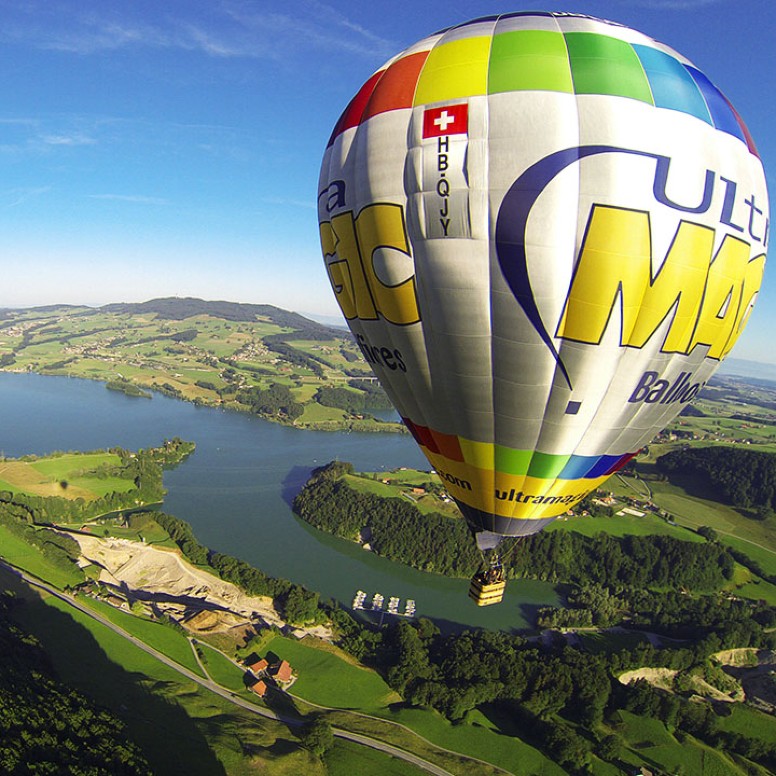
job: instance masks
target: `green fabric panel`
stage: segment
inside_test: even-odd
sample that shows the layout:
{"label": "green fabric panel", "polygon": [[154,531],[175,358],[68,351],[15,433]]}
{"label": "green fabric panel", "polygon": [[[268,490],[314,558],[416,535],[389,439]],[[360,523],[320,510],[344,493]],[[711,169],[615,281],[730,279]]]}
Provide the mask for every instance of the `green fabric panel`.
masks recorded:
{"label": "green fabric panel", "polygon": [[565,38],[568,49],[575,94],[598,94],[628,97],[653,104],[651,90],[645,73],[638,57],[630,44],[615,38],[592,33],[565,33]]}
{"label": "green fabric panel", "polygon": [[543,479],[555,479],[565,466],[571,455],[558,455],[541,453],[537,451],[533,453],[527,476]]}
{"label": "green fabric panel", "polygon": [[520,450],[508,448],[497,444],[495,447],[495,470],[501,472],[516,475],[524,475],[527,473],[533,453],[527,450]]}
{"label": "green fabric panel", "polygon": [[492,42],[488,78],[488,93],[494,93],[527,90],[540,90],[573,93],[573,86],[565,41],[562,33],[542,30],[518,30],[495,35]]}

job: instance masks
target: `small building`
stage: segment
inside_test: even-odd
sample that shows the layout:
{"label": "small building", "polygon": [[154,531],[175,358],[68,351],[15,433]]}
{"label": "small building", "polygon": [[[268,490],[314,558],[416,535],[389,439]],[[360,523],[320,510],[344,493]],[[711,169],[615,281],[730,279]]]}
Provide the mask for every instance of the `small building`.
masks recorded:
{"label": "small building", "polygon": [[127,601],[123,598],[114,594],[110,593],[104,599],[112,606],[118,608],[123,608],[127,605]]}
{"label": "small building", "polygon": [[422,495],[426,493],[426,492],[425,488],[421,487],[412,487],[412,493],[416,495]]}
{"label": "small building", "polygon": [[258,695],[263,698],[266,694],[267,690],[267,686],[265,682],[260,679],[250,686],[250,690]]}
{"label": "small building", "polygon": [[268,661],[265,659],[260,659],[248,664],[247,663],[247,668],[256,675],[260,674],[268,669],[269,665]]}
{"label": "small building", "polygon": [[280,662],[272,666],[271,673],[275,680],[281,683],[287,683],[291,681],[292,677],[292,669],[289,663],[282,659]]}

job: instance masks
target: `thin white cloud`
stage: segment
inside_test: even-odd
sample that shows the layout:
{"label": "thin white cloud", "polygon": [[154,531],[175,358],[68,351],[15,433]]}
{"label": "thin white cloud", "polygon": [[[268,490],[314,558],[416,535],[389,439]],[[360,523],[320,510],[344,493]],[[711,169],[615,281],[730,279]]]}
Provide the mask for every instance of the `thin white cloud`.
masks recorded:
{"label": "thin white cloud", "polygon": [[0,41],[32,45],[38,48],[82,55],[87,55],[126,48],[149,48],[197,51],[213,57],[282,60],[294,55],[309,52],[311,47],[372,57],[389,55],[397,46],[329,7],[315,0],[297,0],[288,11],[278,12],[254,3],[226,0],[222,3],[195,4],[161,5],[153,18],[139,19],[132,4],[96,4],[88,11],[66,4],[15,6],[13,17],[5,19],[0,34]]}
{"label": "thin white cloud", "polygon": [[146,205],[163,206],[169,205],[170,201],[164,198],[140,195],[128,195],[122,194],[108,193],[106,194],[93,194],[88,196],[93,199],[115,201]]}
{"label": "thin white cloud", "polygon": [[314,210],[318,207],[314,202],[290,198],[278,197],[263,197],[258,200],[264,204],[281,206],[285,207],[289,206],[299,208]]}
{"label": "thin white cloud", "polygon": [[361,45],[365,42],[370,46],[371,54],[376,52],[387,55],[396,51],[396,42],[384,38],[372,32],[356,22],[345,16],[341,12],[330,6],[317,0],[306,0],[305,4],[316,12],[323,20],[331,22],[337,26],[354,34]]}
{"label": "thin white cloud", "polygon": [[51,190],[51,186],[42,186],[38,187],[26,187],[10,189],[0,192],[0,201],[7,207],[15,207],[22,204],[27,201],[46,193]]}
{"label": "thin white cloud", "polygon": [[372,58],[376,55],[384,57],[396,50],[396,44],[366,30],[329,6],[314,0],[301,0],[303,8],[287,13],[281,13],[255,9],[254,5],[231,3],[227,6],[227,11],[240,26],[252,33],[253,43],[261,43],[263,53],[280,52],[285,56],[304,51],[309,51],[310,46],[332,52],[346,52]]}
{"label": "thin white cloud", "polygon": [[80,134],[45,134],[40,136],[40,140],[46,145],[53,146],[75,146],[94,145],[97,141],[93,138]]}

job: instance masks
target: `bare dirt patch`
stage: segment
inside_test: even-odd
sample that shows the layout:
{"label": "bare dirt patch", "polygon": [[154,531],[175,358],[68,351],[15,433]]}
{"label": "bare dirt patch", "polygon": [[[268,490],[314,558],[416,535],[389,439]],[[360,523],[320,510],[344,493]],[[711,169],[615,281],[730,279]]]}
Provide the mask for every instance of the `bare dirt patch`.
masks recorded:
{"label": "bare dirt patch", "polygon": [[665,668],[646,668],[646,667],[622,673],[618,678],[622,684],[627,685],[632,683],[640,679],[643,679],[656,688],[671,691],[673,690],[674,679],[678,672],[676,670]]}
{"label": "bare dirt patch", "polygon": [[[274,608],[271,597],[249,596],[235,585],[191,565],[175,551],[146,545],[128,540],[109,537],[104,539],[80,534],[71,534],[80,545],[82,556],[100,568],[100,581],[116,588],[129,598],[143,601],[181,621],[185,624],[201,612],[210,614],[194,620],[195,626],[204,625],[206,631],[234,627],[239,624],[272,625],[284,630],[288,626]],[[331,631],[321,626],[295,629],[295,634],[331,638]]]}
{"label": "bare dirt patch", "polygon": [[751,648],[725,651],[716,653],[713,657],[723,665],[725,672],[739,681],[744,690],[747,702],[768,713],[776,713],[776,652],[769,650],[760,650]]}

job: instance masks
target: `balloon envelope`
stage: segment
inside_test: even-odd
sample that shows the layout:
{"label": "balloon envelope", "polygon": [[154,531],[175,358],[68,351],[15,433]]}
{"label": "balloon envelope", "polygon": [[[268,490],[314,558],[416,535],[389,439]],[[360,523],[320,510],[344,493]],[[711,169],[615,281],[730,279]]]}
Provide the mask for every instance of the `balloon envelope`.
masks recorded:
{"label": "balloon envelope", "polygon": [[476,20],[433,35],[396,56],[366,82],[337,122],[322,164],[318,201],[321,244],[332,287],[362,352],[427,457],[475,530],[504,535],[528,535],[571,508],[622,466],[700,392],[744,328],[762,280],[768,234],[768,199],[761,161],[745,125],[722,93],[683,56],[642,34],[615,24],[571,14],[521,13]]}

